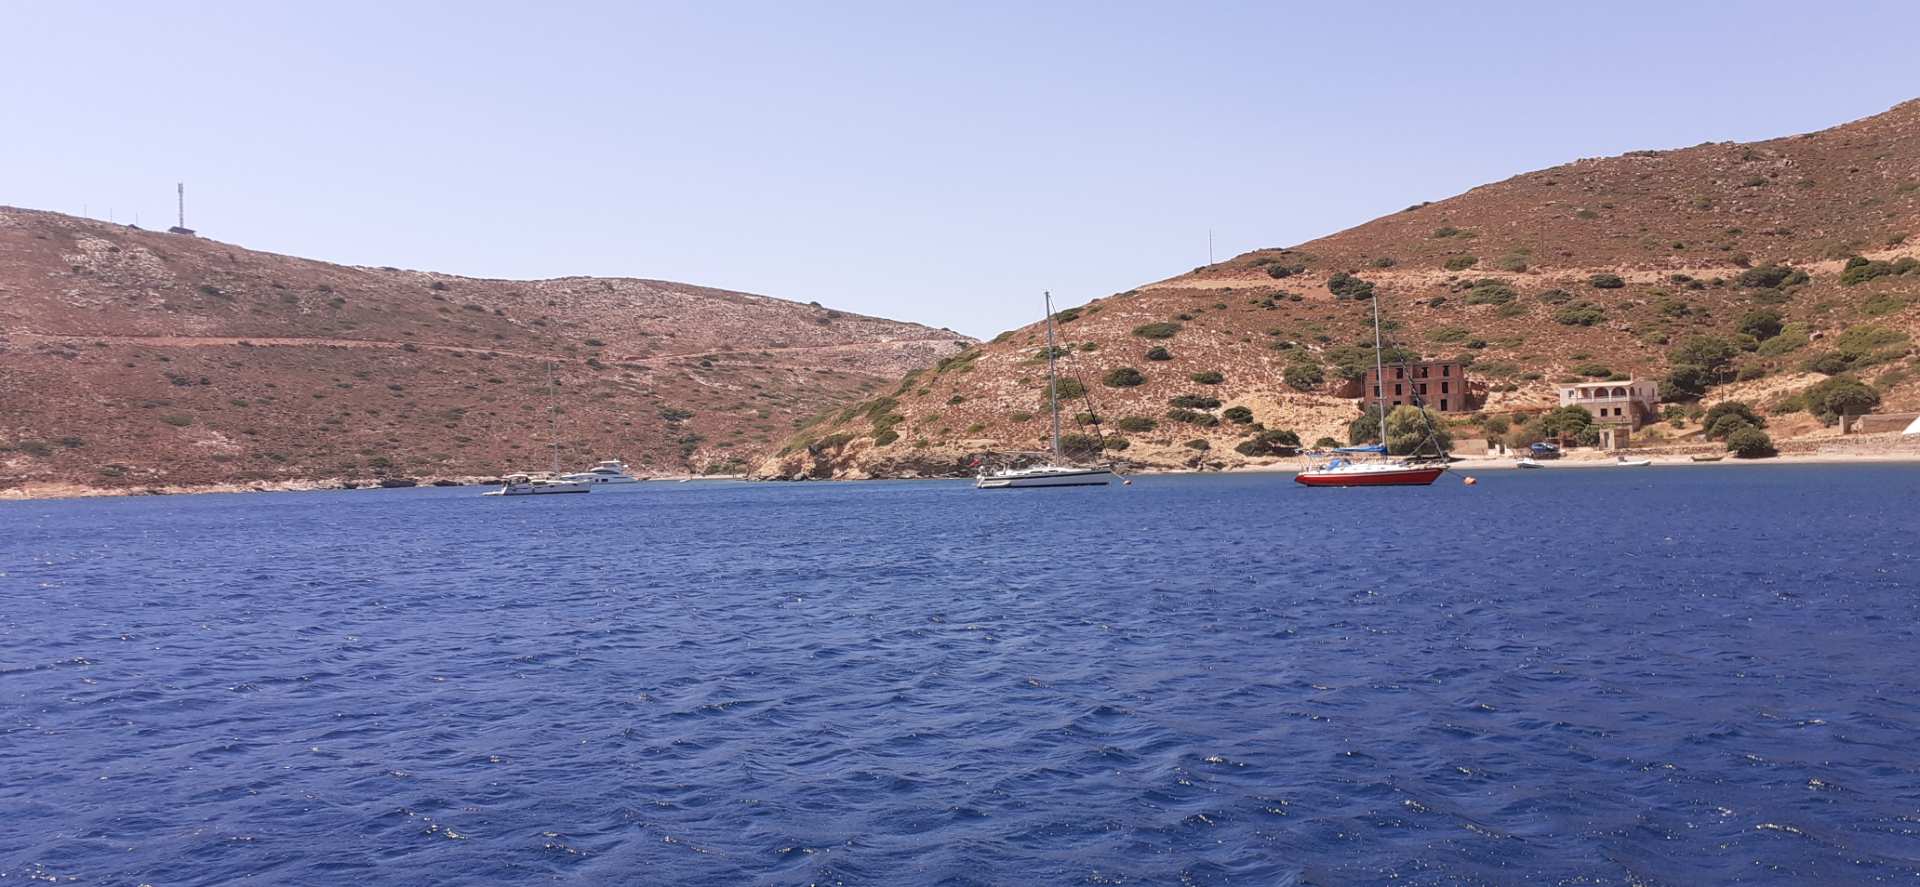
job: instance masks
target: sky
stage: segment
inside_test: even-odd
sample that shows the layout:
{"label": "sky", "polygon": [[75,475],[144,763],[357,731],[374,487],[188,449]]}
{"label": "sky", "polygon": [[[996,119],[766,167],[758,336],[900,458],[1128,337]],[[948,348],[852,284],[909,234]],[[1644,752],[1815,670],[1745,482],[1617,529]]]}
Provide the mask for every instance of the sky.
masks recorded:
{"label": "sky", "polygon": [[988,336],[1038,319],[1043,289],[1067,307],[1187,271],[1214,258],[1306,241],[1412,204],[1576,158],[1806,132],[1877,113],[1920,94],[1913,2],[1321,3],[613,3],[52,3],[0,0],[0,203],[161,227],[173,224],[174,182],[187,182],[187,225],[218,241],[328,261],[510,278],[598,275],[658,278],[742,290]]}

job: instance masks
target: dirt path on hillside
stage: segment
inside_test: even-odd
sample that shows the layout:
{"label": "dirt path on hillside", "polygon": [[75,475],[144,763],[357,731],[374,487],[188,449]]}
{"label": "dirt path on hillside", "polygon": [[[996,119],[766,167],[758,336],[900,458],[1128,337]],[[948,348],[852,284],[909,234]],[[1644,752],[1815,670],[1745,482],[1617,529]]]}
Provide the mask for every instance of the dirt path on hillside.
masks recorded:
{"label": "dirt path on hillside", "polygon": [[[254,347],[314,347],[486,353],[538,361],[555,360],[582,363],[585,359],[488,347],[374,340],[289,337],[115,336],[79,333],[65,334],[30,332],[5,332],[0,336],[29,341],[65,342],[79,340],[112,344],[167,348]],[[726,362],[731,358],[750,354],[803,355],[831,354],[883,347],[945,342],[950,340],[935,338],[920,339],[891,339],[837,345],[764,348],[733,352],[706,350],[644,356],[608,355],[607,361],[646,366],[668,361],[704,357]]]}

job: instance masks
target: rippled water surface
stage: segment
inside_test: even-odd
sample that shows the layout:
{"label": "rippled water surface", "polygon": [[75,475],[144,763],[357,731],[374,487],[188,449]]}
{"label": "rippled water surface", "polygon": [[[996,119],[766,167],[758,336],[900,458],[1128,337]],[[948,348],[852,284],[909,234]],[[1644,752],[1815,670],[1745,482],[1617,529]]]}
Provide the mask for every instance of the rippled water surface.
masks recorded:
{"label": "rippled water surface", "polygon": [[1304,490],[1283,476],[1144,478],[1131,488],[977,492],[963,483],[652,484],[582,497],[483,499],[469,489],[0,503],[0,885],[40,878],[91,884],[848,883],[1516,884],[1912,883],[1920,874],[1919,468],[1724,467],[1489,473],[1471,488],[1450,477],[1428,490]]}

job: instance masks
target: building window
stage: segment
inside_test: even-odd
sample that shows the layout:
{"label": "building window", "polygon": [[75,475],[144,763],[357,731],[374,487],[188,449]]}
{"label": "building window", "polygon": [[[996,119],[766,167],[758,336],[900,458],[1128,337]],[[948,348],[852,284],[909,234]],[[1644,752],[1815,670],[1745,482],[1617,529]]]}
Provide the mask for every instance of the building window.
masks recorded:
{"label": "building window", "polygon": [[1377,383],[1373,386],[1372,395],[1377,400],[1381,395],[1381,386]]}
{"label": "building window", "polygon": [[1449,393],[1450,387],[1450,382],[1444,381],[1441,384],[1441,393],[1445,394]]}
{"label": "building window", "polygon": [[1395,379],[1400,379],[1404,378],[1405,372],[1405,367],[1396,367]]}
{"label": "building window", "polygon": [[1450,376],[1450,365],[1442,365],[1442,376],[1446,377]]}
{"label": "building window", "polygon": [[[1403,385],[1396,383],[1394,390],[1396,396],[1403,394]],[[1396,405],[1398,402],[1396,400]]]}
{"label": "building window", "polygon": [[1439,406],[1440,411],[1447,411],[1449,408],[1449,401],[1445,398],[1441,398]]}

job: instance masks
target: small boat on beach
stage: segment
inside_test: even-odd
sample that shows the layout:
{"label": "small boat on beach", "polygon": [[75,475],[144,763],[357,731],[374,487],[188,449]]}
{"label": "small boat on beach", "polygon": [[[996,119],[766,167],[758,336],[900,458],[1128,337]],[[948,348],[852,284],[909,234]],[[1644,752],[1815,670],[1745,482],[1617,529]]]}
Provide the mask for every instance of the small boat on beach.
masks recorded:
{"label": "small boat on beach", "polygon": [[1706,463],[1717,462],[1725,458],[1723,454],[1695,454],[1690,457],[1692,462]]}
{"label": "small boat on beach", "polygon": [[1653,463],[1650,458],[1630,459],[1625,456],[1617,456],[1616,465],[1622,467],[1642,467],[1649,466]]}
{"label": "small boat on beach", "polygon": [[1519,459],[1516,463],[1516,467],[1523,469],[1542,469],[1546,465],[1529,456]]}

